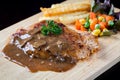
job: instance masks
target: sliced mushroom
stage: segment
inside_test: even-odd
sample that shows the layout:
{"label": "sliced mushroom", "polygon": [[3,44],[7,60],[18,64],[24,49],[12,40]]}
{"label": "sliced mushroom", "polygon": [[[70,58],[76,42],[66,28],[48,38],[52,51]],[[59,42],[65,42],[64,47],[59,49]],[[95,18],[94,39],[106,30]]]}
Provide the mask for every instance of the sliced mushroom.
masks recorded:
{"label": "sliced mushroom", "polygon": [[45,49],[46,51],[50,51],[52,53],[50,54],[56,55],[59,51],[60,53],[60,50],[56,44],[50,44],[52,45],[48,45]]}
{"label": "sliced mushroom", "polygon": [[40,32],[41,28],[42,27],[35,27],[35,28],[29,31],[28,33],[32,35],[36,34],[36,33]]}
{"label": "sliced mushroom", "polygon": [[23,40],[20,41],[20,44],[22,48],[28,41],[32,39],[32,37],[28,37],[30,38],[27,38]]}
{"label": "sliced mushroom", "polygon": [[66,43],[62,41],[58,40],[59,41],[54,42],[54,44],[49,44],[45,49],[51,52],[51,54],[55,55],[58,54],[62,54],[62,50],[63,51],[67,50],[69,46],[68,43]]}
{"label": "sliced mushroom", "polygon": [[[15,38],[14,39],[14,44],[16,45],[20,45],[22,47],[29,41],[33,38],[31,37],[24,39],[22,39],[18,37],[17,37]],[[17,42],[17,43],[16,44],[16,42]]]}
{"label": "sliced mushroom", "polygon": [[38,48],[44,45],[46,45],[46,41],[44,40],[36,40],[36,41],[31,43],[31,44],[34,48]]}
{"label": "sliced mushroom", "polygon": [[47,37],[39,33],[35,36],[38,36],[35,38],[40,39],[45,39]]}

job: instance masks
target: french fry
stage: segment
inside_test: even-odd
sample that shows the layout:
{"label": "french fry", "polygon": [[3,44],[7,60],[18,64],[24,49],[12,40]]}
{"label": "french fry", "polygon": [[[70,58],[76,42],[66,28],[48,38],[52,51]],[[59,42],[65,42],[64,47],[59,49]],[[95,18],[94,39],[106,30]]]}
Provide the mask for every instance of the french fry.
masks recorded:
{"label": "french fry", "polygon": [[85,11],[83,12],[77,12],[69,14],[66,14],[58,16],[46,17],[41,17],[40,16],[39,21],[46,20],[52,20],[63,23],[64,24],[70,24],[74,23],[77,19],[86,18],[89,14],[90,13]]}
{"label": "french fry", "polygon": [[41,11],[45,14],[43,15],[47,17],[48,16],[56,16],[57,15],[70,13],[78,11],[89,11],[90,9],[90,4],[84,3],[76,3],[78,4],[74,3],[69,3],[71,4],[67,4],[62,6],[61,5],[55,8],[41,8],[40,7]]}
{"label": "french fry", "polygon": [[78,2],[88,2],[88,3],[92,0],[67,0],[63,2],[60,4],[64,4],[65,2],[65,4]]}
{"label": "french fry", "polygon": [[53,20],[66,24],[70,24],[74,23],[77,19],[84,18],[85,18],[89,15],[90,7],[90,0],[68,0],[64,2],[59,4],[54,4],[50,7],[52,8],[40,8],[43,13],[44,17],[40,18],[39,21],[43,20],[47,20],[45,19],[49,20]]}
{"label": "french fry", "polygon": [[70,24],[74,23],[77,19],[85,18],[90,14],[88,13],[79,15],[69,16],[59,17],[59,21],[64,24]]}
{"label": "french fry", "polygon": [[87,11],[82,11],[84,12],[77,12],[66,14],[64,14],[56,16],[45,17],[41,17],[40,16],[39,21],[46,20],[46,19],[49,20],[53,20],[61,22],[60,21],[60,17],[65,17],[76,16],[88,13]]}
{"label": "french fry", "polygon": [[90,0],[66,0],[68,1],[64,1],[63,3],[58,4],[54,4],[50,7],[53,8],[54,8],[66,6],[71,3],[74,4],[72,3],[77,4],[86,4],[84,3],[89,4],[90,2]]}
{"label": "french fry", "polygon": [[60,17],[69,16],[67,17],[71,16],[75,16],[85,14],[89,12],[87,11],[82,11],[80,12],[76,12],[65,14],[59,15],[59,17]]}
{"label": "french fry", "polygon": [[40,16],[39,21],[48,20],[53,20],[59,22],[59,16],[54,16],[50,17],[41,17]]}

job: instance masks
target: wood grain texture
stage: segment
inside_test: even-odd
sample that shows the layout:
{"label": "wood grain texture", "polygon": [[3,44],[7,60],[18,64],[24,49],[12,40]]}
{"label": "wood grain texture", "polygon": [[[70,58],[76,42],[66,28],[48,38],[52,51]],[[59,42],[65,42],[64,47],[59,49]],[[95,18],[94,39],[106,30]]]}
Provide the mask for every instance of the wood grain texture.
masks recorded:
{"label": "wood grain texture", "polygon": [[[66,72],[60,73],[49,71],[41,71],[34,73],[29,72],[26,68],[20,66],[14,63],[9,61],[2,56],[2,52],[0,52],[0,76],[0,80],[91,80],[93,79],[111,67],[115,64],[120,61],[120,48],[119,50],[120,44],[120,33],[116,34],[118,35],[114,35],[110,37],[103,37],[99,38],[99,42],[101,47],[101,50],[97,53],[91,56],[88,60],[82,61],[79,62],[75,67],[70,70]],[[8,37],[18,29],[23,27],[26,28],[31,25],[37,22],[38,22],[38,18],[43,14],[41,13],[39,13],[31,17],[17,23],[5,29],[0,31],[0,51],[1,51],[4,46],[6,42]],[[69,26],[70,28],[73,26]],[[118,9],[115,10],[118,11]]]}

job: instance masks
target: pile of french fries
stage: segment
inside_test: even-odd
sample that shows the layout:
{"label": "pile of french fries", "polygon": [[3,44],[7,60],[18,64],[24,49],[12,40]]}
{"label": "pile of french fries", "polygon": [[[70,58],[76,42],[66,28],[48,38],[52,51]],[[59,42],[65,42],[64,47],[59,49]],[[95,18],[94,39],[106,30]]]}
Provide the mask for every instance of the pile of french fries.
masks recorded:
{"label": "pile of french fries", "polygon": [[60,22],[64,24],[70,24],[75,23],[76,20],[82,18],[86,18],[89,14],[90,9],[91,5],[90,4],[90,0],[68,0],[64,2],[59,4],[54,4],[49,8],[43,8],[41,7],[40,9],[43,13],[43,17],[40,17],[39,21],[44,20],[50,20],[48,19],[53,20]]}

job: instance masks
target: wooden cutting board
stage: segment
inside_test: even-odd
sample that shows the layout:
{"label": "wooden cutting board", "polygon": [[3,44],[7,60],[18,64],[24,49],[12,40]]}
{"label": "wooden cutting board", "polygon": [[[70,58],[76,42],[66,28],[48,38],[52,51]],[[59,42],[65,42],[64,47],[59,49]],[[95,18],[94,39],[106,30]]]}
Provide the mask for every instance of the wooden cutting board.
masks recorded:
{"label": "wooden cutting board", "polygon": [[[99,38],[99,42],[101,47],[101,50],[96,54],[95,54],[87,60],[83,61],[80,61],[75,67],[70,70],[66,72],[59,73],[50,71],[41,71],[34,73],[29,72],[26,68],[20,66],[14,63],[9,61],[2,56],[2,52],[0,52],[0,80],[91,80],[95,78],[108,69],[114,65],[118,62],[119,62],[120,58],[120,39],[120,33],[116,34],[118,35],[113,35],[110,37],[103,37]],[[33,24],[37,22],[39,17],[42,16],[42,13],[39,13],[31,17],[17,23],[5,29],[0,31],[0,49],[1,51],[6,42],[8,37],[19,28],[23,27],[26,28],[32,24]],[[116,11],[119,11],[119,9],[116,9]]]}

